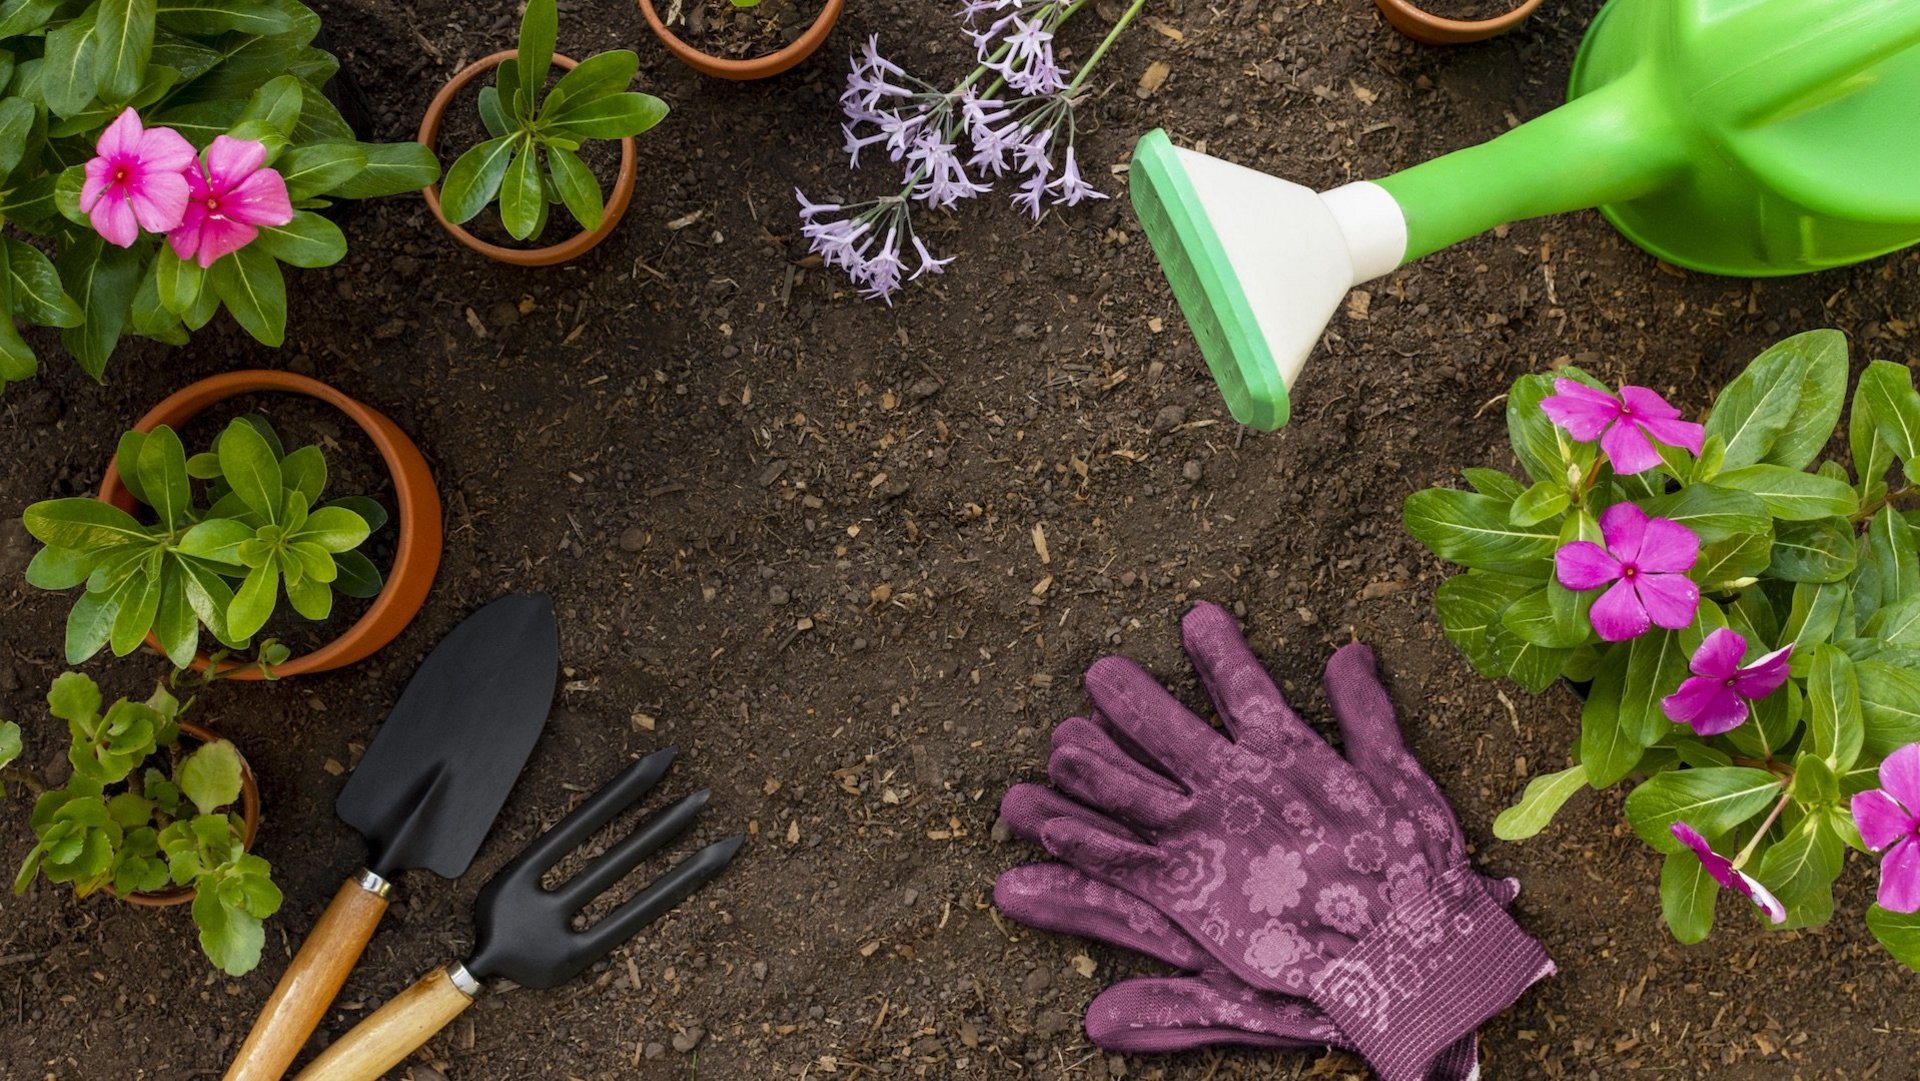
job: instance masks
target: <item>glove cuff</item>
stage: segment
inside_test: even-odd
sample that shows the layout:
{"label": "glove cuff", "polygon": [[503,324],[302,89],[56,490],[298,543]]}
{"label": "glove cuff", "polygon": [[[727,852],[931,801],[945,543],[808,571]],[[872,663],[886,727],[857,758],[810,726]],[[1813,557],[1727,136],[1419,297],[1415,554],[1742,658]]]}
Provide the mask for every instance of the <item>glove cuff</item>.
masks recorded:
{"label": "glove cuff", "polygon": [[1384,1081],[1419,1081],[1442,1051],[1512,1004],[1528,987],[1555,970],[1544,949],[1494,902],[1470,867],[1463,863],[1438,878],[1424,895],[1396,907],[1350,951],[1315,975],[1309,997],[1335,1022]]}

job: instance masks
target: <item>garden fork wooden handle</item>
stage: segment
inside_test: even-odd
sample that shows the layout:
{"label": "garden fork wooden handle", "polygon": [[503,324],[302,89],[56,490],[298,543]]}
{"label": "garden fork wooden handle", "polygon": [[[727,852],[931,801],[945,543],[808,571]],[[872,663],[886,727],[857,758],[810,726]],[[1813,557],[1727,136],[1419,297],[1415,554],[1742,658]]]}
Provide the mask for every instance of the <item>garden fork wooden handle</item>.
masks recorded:
{"label": "garden fork wooden handle", "polygon": [[369,870],[344,882],[278,984],[225,1075],[225,1081],[280,1081],[320,1022],[362,953],[388,906],[389,883]]}
{"label": "garden fork wooden handle", "polygon": [[346,1033],[296,1076],[295,1081],[376,1081],[472,1005],[479,983],[460,965],[437,967]]}

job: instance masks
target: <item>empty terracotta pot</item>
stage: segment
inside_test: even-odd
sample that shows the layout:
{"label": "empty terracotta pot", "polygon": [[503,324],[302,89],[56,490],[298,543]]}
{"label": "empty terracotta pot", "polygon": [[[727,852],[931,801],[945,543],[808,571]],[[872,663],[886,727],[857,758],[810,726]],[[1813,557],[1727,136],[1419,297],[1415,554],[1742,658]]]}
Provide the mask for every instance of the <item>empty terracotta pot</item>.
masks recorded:
{"label": "empty terracotta pot", "polygon": [[1409,0],[1375,0],[1376,5],[1388,22],[1403,34],[1415,41],[1432,45],[1452,45],[1482,41],[1511,31],[1527,19],[1541,4],[1543,0],[1525,0],[1507,13],[1492,18],[1476,20],[1451,19],[1431,14]]}
{"label": "empty terracotta pot", "polygon": [[718,78],[740,81],[763,79],[785,72],[816,52],[825,41],[842,13],[844,0],[826,0],[821,11],[807,31],[789,45],[773,53],[745,60],[715,57],[688,44],[669,30],[656,10],[653,0],[638,0],[639,7],[650,28],[666,47],[680,60],[701,73]]}

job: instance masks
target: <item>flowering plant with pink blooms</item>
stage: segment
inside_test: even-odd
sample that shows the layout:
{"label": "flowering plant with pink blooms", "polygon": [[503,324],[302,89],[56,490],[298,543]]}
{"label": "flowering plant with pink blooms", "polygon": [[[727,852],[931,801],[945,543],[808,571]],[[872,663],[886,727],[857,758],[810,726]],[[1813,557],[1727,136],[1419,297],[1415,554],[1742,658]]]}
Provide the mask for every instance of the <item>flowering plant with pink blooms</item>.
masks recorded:
{"label": "flowering plant with pink blooms", "polygon": [[256,340],[277,346],[285,334],[286,298],[281,266],[330,266],[345,255],[346,237],[320,211],[339,201],[414,191],[438,177],[438,162],[418,143],[362,143],[322,91],[339,65],[313,43],[320,19],[296,0],[224,0],[217,4],[85,3],[65,1],[0,5],[0,223],[13,227],[0,242],[9,272],[0,278],[0,388],[38,372],[37,346],[22,327],[57,327],[62,346],[97,380],[126,335],[180,345],[224,309]]}
{"label": "flowering plant with pink blooms", "polygon": [[[1662,856],[1662,917],[1683,943],[1708,935],[1722,891],[1743,899],[1766,927],[1797,928],[1825,923],[1834,911],[1834,887],[1849,861],[1880,880],[1867,924],[1898,959],[1920,969],[1920,501],[1920,394],[1906,365],[1876,360],[1862,368],[1850,402],[1847,340],[1835,330],[1792,337],[1761,354],[1698,414],[1653,386],[1610,386],[1574,366],[1518,379],[1505,399],[1509,437],[1525,479],[1488,467],[1465,470],[1468,487],[1417,491],[1404,505],[1407,529],[1438,556],[1468,569],[1439,586],[1435,603],[1443,631],[1480,673],[1540,693],[1563,679],[1583,693],[1579,730],[1567,768],[1535,777],[1493,830],[1508,841],[1538,834],[1577,791],[1637,780],[1624,805],[1630,825]],[[1835,436],[1846,412],[1844,448]]]}
{"label": "flowering plant with pink blooms", "polygon": [[947,211],[1005,184],[1014,206],[1038,222],[1048,208],[1110,198],[1087,179],[1076,143],[1076,112],[1086,99],[1088,77],[1145,5],[1145,0],[1133,0],[1077,70],[1060,61],[1055,37],[1088,0],[963,0],[959,18],[977,63],[969,73],[948,87],[919,78],[883,55],[876,35],[856,51],[842,96],[844,150],[853,169],[881,155],[900,169],[900,190],[873,199],[812,201],[797,188],[802,234],[826,266],[840,269],[868,298],[888,300],[906,283],[925,274],[941,274],[954,257],[937,257],[914,226],[914,206]]}

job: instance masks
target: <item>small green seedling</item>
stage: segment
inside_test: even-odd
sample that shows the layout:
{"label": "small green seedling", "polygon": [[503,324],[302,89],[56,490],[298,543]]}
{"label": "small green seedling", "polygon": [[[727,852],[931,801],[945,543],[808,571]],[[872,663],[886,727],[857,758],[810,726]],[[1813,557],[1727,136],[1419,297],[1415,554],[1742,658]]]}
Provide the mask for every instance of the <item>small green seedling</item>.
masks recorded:
{"label": "small green seedling", "polygon": [[356,598],[376,597],[382,588],[382,574],[358,548],[387,519],[384,510],[369,498],[347,497],[322,503],[328,468],[321,450],[310,445],[287,454],[271,426],[257,416],[233,420],[208,452],[188,457],[178,436],[166,426],[121,437],[116,458],[124,484],[149,513],[138,518],[97,499],[71,498],[35,503],[24,514],[26,529],[46,546],[28,567],[28,582],[51,591],[86,586],[68,617],[65,648],[68,663],[80,664],[108,646],[125,657],[151,634],[176,668],[189,666],[199,648],[201,627],[210,632],[227,653],[250,649],[267,666],[285,660],[289,652],[275,641],[252,642],[275,613],[282,592],[298,615],[317,622],[330,616],[335,593]]}
{"label": "small green seedling", "polygon": [[[233,809],[243,790],[241,757],[232,743],[219,739],[188,750],[181,744],[178,717],[188,707],[162,686],[144,703],[121,699],[102,712],[103,696],[92,678],[68,672],[55,679],[48,695],[49,711],[69,726],[71,775],[65,784],[38,797],[30,821],[37,839],[14,880],[14,893],[23,894],[37,877],[69,886],[82,898],[106,887],[121,895],[180,886],[197,890],[191,909],[203,951],[222,971],[238,977],[257,966],[265,936],[261,921],[278,910],[282,899],[266,861],[245,851],[245,821]],[[0,723],[0,767],[20,753],[19,728]]]}
{"label": "small green seedling", "polygon": [[665,118],[669,107],[656,97],[626,90],[638,69],[638,57],[628,49],[596,54],[562,76],[542,101],[542,92],[552,61],[557,31],[555,0],[530,0],[523,15],[516,58],[504,61],[496,68],[496,84],[479,91],[479,113],[490,138],[463,153],[448,170],[441,195],[443,212],[452,223],[467,223],[497,199],[503,227],[517,240],[537,238],[545,228],[551,206],[562,205],[588,233],[601,227],[605,200],[596,176],[576,152],[588,139],[619,139],[641,134]]}

